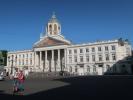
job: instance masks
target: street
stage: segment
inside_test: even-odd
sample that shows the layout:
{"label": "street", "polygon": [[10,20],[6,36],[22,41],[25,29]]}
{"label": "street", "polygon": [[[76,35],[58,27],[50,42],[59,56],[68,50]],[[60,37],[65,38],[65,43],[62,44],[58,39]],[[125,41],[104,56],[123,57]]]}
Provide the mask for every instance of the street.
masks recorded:
{"label": "street", "polygon": [[[113,97],[125,97],[127,98],[132,96],[133,90],[133,76],[81,76],[79,77],[56,78],[30,78],[25,80],[24,87],[25,87],[24,96],[22,97],[41,97],[39,96],[46,98],[53,99],[66,98],[64,99],[77,98],[92,98],[94,99],[98,97],[104,98],[108,97],[112,98]],[[11,80],[7,80],[5,81],[0,81],[0,96],[9,96],[14,97],[16,96],[12,96],[12,82]]]}

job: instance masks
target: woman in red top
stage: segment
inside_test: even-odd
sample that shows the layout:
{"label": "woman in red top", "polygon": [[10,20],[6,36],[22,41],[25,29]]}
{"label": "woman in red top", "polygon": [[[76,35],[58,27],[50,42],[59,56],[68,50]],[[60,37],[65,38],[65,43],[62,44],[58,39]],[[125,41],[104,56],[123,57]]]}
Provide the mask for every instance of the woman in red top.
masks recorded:
{"label": "woman in red top", "polygon": [[23,87],[24,79],[24,75],[22,69],[18,75],[19,85],[19,87],[20,91],[24,91],[24,85]]}

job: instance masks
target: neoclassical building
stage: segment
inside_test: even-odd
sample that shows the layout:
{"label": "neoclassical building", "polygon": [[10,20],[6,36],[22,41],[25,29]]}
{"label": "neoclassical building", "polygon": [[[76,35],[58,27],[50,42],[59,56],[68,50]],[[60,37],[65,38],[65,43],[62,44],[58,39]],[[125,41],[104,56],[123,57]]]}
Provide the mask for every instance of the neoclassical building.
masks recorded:
{"label": "neoclassical building", "polygon": [[33,72],[55,72],[66,71],[70,73],[70,74],[85,75],[102,75],[106,73],[120,73],[124,72],[131,73],[131,68],[130,64],[126,63],[122,63],[120,62],[125,61],[126,57],[131,56],[131,47],[130,43],[126,40],[118,39],[118,40],[98,41],[93,43],[79,44],[73,44],[62,35],[61,30],[61,26],[54,13],[51,18],[48,22],[46,26],[46,31],[41,34],[40,39],[40,40],[35,43],[34,44],[32,50],[27,50],[11,52],[8,52],[7,63],[7,68],[11,74],[14,70],[14,68],[17,68],[25,70],[26,69]]}

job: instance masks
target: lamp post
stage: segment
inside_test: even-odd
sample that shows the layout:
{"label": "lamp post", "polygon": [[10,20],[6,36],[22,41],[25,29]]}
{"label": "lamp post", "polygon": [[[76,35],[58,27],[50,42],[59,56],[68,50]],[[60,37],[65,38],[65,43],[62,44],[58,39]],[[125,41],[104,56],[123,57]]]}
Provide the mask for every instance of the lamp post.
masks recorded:
{"label": "lamp post", "polygon": [[13,56],[12,54],[11,61],[11,74],[13,74]]}

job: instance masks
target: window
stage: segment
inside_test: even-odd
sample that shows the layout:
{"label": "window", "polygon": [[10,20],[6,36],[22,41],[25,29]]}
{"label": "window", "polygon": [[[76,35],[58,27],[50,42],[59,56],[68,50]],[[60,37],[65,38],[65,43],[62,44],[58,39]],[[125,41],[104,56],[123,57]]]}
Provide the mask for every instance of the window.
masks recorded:
{"label": "window", "polygon": [[105,51],[108,51],[108,46],[105,46]]}
{"label": "window", "polygon": [[102,61],[102,55],[99,55],[99,61]]}
{"label": "window", "polygon": [[90,52],[89,51],[89,48],[86,48],[86,53]]}
{"label": "window", "polygon": [[112,54],[112,60],[116,60],[116,54]]}
{"label": "window", "polygon": [[92,51],[93,52],[95,52],[95,48],[93,46]]}
{"label": "window", "polygon": [[21,65],[21,60],[19,58],[19,65]]}
{"label": "window", "polygon": [[58,25],[54,24],[54,31],[57,31],[57,26]]}
{"label": "window", "polygon": [[73,51],[69,50],[69,54],[72,54],[72,52]]}
{"label": "window", "polygon": [[107,72],[108,71],[110,70],[110,65],[106,65]]}
{"label": "window", "polygon": [[87,66],[87,72],[90,72],[90,66]]}
{"label": "window", "polygon": [[83,49],[80,49],[80,53],[83,53]]}
{"label": "window", "polygon": [[105,57],[106,57],[106,61],[109,61],[109,54],[106,54]]}
{"label": "window", "polygon": [[95,61],[95,55],[92,55],[92,61]]}
{"label": "window", "polygon": [[21,55],[19,55],[19,58],[21,58]]}
{"label": "window", "polygon": [[86,62],[89,62],[89,55],[86,55]]}
{"label": "window", "polygon": [[93,72],[96,72],[96,66],[93,66]]}
{"label": "window", "polygon": [[83,56],[80,56],[80,62],[83,62]]}
{"label": "window", "polygon": [[74,62],[77,62],[77,56],[74,56]]}
{"label": "window", "polygon": [[69,71],[72,72],[72,68],[71,65]]}
{"label": "window", "polygon": [[30,65],[32,65],[32,59],[30,59]]}
{"label": "window", "polygon": [[52,25],[49,25],[49,31],[52,31]]}
{"label": "window", "polygon": [[100,46],[99,48],[98,46],[98,51],[102,51]]}
{"label": "window", "polygon": [[69,57],[69,63],[72,63],[72,57]]}
{"label": "window", "polygon": [[24,58],[22,61],[22,65],[24,65]]}
{"label": "window", "polygon": [[115,50],[116,49],[114,45],[112,46],[112,50]]}
{"label": "window", "polygon": [[24,53],[23,55],[23,59],[25,57]]}
{"label": "window", "polygon": [[32,52],[30,55],[30,58],[32,58]]}
{"label": "window", "polygon": [[77,66],[75,66],[75,72],[78,72]]}
{"label": "window", "polygon": [[26,65],[28,65],[28,60],[26,60]]}
{"label": "window", "polygon": [[74,50],[74,54],[77,54],[77,50],[75,48]]}
{"label": "window", "polygon": [[28,59],[28,54],[26,56]]}

